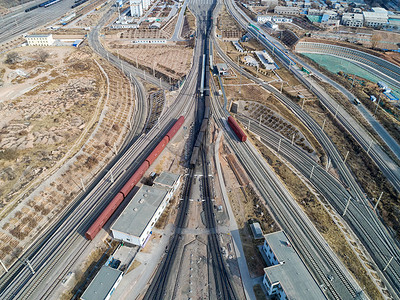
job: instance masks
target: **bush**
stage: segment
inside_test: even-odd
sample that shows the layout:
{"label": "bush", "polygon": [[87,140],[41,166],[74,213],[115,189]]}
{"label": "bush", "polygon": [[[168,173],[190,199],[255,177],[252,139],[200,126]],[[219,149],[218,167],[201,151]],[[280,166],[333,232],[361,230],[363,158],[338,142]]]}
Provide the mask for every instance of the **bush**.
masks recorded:
{"label": "bush", "polygon": [[20,57],[18,53],[16,52],[11,52],[7,54],[6,59],[4,62],[11,65],[17,63],[20,59]]}

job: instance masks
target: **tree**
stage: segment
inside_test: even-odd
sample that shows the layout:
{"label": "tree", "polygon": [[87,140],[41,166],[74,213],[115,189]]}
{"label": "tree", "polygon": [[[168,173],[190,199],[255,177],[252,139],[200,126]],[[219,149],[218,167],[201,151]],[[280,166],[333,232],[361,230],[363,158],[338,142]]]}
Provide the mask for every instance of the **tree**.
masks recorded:
{"label": "tree", "polygon": [[35,55],[36,59],[40,62],[45,62],[49,56],[49,53],[43,50],[43,49],[39,49],[41,50],[36,51]]}
{"label": "tree", "polygon": [[374,33],[371,38],[371,45],[373,49],[375,49],[380,41],[381,41],[381,35],[376,33]]}
{"label": "tree", "polygon": [[20,57],[18,53],[16,52],[11,52],[7,54],[5,62],[7,64],[13,64],[17,63],[20,59]]}

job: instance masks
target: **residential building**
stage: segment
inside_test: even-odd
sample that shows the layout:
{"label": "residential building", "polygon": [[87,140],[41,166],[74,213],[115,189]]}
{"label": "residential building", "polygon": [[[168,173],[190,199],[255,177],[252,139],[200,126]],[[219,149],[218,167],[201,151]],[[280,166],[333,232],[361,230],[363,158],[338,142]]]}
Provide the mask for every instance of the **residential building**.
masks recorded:
{"label": "residential building", "polygon": [[274,13],[281,15],[299,15],[301,12],[301,8],[297,7],[278,6],[277,6],[276,6],[274,10]]}
{"label": "residential building", "polygon": [[142,0],[130,0],[130,6],[131,16],[134,17],[141,17],[143,13],[143,7]]}
{"label": "residential building", "polygon": [[363,14],[351,13],[345,13],[342,15],[342,19],[341,21],[343,25],[351,27],[362,27],[364,23],[364,19]]}
{"label": "residential building", "polygon": [[28,35],[25,37],[27,42],[29,46],[49,46],[53,45],[54,41],[52,34],[46,34],[44,35]]}
{"label": "residential building", "polygon": [[142,0],[142,4],[143,10],[148,10],[151,4],[151,0]]}
{"label": "residential building", "polygon": [[262,248],[263,254],[270,266],[264,269],[265,275],[264,274],[263,284],[269,296],[274,295],[278,299],[299,299],[316,300],[327,299],[311,275],[291,244],[284,232],[281,231],[265,235],[265,241]]}
{"label": "residential building", "polygon": [[80,298],[82,300],[108,300],[122,279],[123,273],[121,270],[115,269],[109,266],[103,265],[102,267]]}

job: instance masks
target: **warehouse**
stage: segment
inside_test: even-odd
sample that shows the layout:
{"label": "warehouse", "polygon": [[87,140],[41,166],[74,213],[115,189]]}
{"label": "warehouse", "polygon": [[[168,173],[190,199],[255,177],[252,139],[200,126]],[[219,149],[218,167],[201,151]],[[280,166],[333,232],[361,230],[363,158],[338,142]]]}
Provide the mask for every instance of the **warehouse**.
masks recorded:
{"label": "warehouse", "polygon": [[180,180],[181,176],[179,175],[167,172],[162,172],[153,182],[155,187],[165,188],[171,190],[173,194],[176,191],[180,184]]}
{"label": "warehouse", "polygon": [[277,299],[304,299],[313,300],[326,299],[326,298],[315,281],[292,246],[284,232],[282,231],[265,235],[265,241],[263,247],[262,246],[263,255],[267,260],[267,264],[271,266],[264,269],[265,275],[264,274],[263,284],[269,295],[276,295]]}
{"label": "warehouse", "polygon": [[165,209],[180,183],[180,177],[181,176],[169,173],[162,173],[155,181],[153,186],[143,185],[132,198],[129,203],[111,227],[112,234],[115,240],[120,240],[129,244],[137,245],[143,248],[152,233],[152,229]]}
{"label": "warehouse", "polygon": [[105,265],[104,264],[98,273],[87,288],[83,294],[80,299],[83,300],[108,300],[120,282],[122,278],[123,272]]}
{"label": "warehouse", "polygon": [[27,42],[29,46],[49,46],[53,45],[54,41],[52,34],[47,34],[45,35],[28,35],[25,37]]}

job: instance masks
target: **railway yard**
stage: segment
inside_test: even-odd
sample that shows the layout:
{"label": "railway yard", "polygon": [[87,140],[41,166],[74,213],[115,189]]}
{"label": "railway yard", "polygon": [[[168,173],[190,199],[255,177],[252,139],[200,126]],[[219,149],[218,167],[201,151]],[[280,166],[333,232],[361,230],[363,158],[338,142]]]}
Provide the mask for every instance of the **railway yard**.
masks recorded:
{"label": "railway yard", "polygon": [[[277,25],[274,30],[256,22],[257,16],[268,12],[260,2],[229,0],[157,0],[153,1],[77,0],[33,0],[13,5],[0,1],[0,197],[0,299],[242,299],[253,300],[286,298],[333,299],[400,299],[400,216],[399,212],[400,160],[398,106],[381,87],[386,84],[348,72],[333,73],[313,58],[314,48],[351,54],[354,64],[383,78],[391,77],[389,84],[396,89],[400,72],[398,53],[382,53],[367,43],[356,45],[343,41],[332,42],[332,31],[308,22],[304,16],[293,16],[293,22]],[[382,36],[385,40],[398,34],[385,32]]]}

